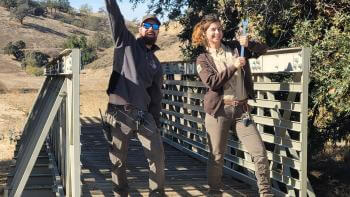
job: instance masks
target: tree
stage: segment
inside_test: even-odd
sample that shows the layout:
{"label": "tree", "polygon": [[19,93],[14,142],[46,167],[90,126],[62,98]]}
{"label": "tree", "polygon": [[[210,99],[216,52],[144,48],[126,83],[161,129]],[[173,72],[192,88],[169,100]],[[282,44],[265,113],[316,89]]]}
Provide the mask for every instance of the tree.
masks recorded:
{"label": "tree", "polygon": [[58,9],[63,12],[68,12],[71,7],[70,8],[70,4],[68,0],[58,0]]}
{"label": "tree", "polygon": [[15,10],[14,8],[13,14],[15,19],[23,25],[23,21],[26,16],[29,15],[29,6],[26,4],[23,4],[19,5]]}

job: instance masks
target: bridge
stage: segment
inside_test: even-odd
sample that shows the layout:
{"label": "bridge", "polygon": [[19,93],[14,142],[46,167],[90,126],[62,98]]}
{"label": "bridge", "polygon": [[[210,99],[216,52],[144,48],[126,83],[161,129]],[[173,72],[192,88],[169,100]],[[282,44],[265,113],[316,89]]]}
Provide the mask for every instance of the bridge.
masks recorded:
{"label": "bridge", "polygon": [[[22,137],[17,143],[15,154],[16,164],[11,168],[4,196],[113,196],[110,169],[111,165],[108,155],[108,145],[103,136],[99,117],[79,117],[79,75],[81,66],[79,49],[64,51],[46,66],[46,77],[24,127]],[[267,148],[270,165],[273,192],[278,196],[315,196],[307,177],[307,107],[310,51],[306,48],[288,48],[290,49],[272,50],[257,59],[249,59],[253,73],[254,85],[258,98],[254,101],[248,101],[254,107],[253,118]],[[205,196],[208,188],[206,177],[206,163],[208,151],[204,120],[203,99],[206,89],[197,76],[195,64],[186,62],[168,62],[162,64],[165,72],[164,78],[161,122],[162,126],[161,131],[165,148],[166,164],[165,172],[166,178],[165,188],[167,196]],[[233,132],[229,140],[225,157],[223,182],[224,196],[258,196],[252,158]],[[139,142],[133,138],[129,147],[127,172],[131,190],[130,196],[148,196],[148,166]]]}

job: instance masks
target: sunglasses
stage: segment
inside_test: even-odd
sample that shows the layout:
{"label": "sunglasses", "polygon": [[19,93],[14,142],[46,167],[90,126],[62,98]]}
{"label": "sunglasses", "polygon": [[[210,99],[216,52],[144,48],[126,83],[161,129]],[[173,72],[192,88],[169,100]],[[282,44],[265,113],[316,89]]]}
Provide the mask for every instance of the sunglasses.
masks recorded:
{"label": "sunglasses", "polygon": [[161,25],[148,23],[143,23],[143,27],[146,29],[148,29],[152,27],[154,31],[155,30],[159,30],[160,26]]}

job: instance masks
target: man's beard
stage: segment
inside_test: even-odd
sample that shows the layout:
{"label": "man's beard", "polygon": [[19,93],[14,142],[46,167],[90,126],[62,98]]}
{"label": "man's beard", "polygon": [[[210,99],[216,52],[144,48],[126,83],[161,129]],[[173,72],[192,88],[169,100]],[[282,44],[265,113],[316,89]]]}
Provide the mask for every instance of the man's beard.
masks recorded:
{"label": "man's beard", "polygon": [[146,45],[154,45],[156,43],[157,39],[156,37],[151,37],[143,36],[142,38],[144,41]]}

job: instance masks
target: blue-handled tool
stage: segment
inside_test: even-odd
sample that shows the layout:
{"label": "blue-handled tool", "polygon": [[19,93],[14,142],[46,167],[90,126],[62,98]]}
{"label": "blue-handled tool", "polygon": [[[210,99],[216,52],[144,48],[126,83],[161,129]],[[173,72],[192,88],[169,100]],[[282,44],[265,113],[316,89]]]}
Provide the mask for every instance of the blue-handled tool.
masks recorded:
{"label": "blue-handled tool", "polygon": [[[242,22],[242,28],[243,30],[242,35],[245,36],[247,35],[248,21],[248,19],[243,19]],[[241,46],[241,51],[240,56],[243,57],[244,55],[244,46]]]}

